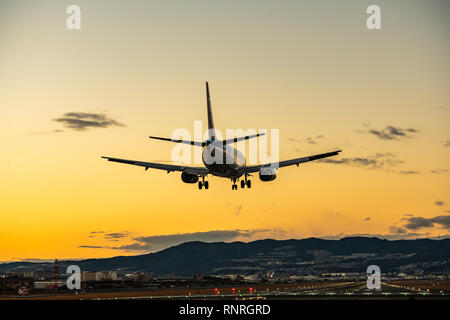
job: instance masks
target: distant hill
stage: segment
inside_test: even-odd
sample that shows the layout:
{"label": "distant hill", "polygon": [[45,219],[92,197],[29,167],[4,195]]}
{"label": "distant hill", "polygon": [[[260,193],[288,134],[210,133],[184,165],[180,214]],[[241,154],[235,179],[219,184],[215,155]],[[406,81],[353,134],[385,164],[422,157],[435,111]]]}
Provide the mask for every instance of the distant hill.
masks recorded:
{"label": "distant hill", "polygon": [[[364,272],[369,264],[378,264],[383,272],[398,272],[419,269],[429,272],[446,272],[449,263],[450,253],[450,239],[436,240],[423,239],[415,240],[398,240],[394,241],[364,237],[348,237],[338,240],[326,240],[315,238],[296,240],[260,240],[246,243],[242,242],[225,243],[221,242],[210,243],[200,242],[188,242],[154,253],[132,256],[119,256],[111,258],[95,259],[89,259],[78,261],[60,261],[61,266],[72,264],[77,264],[84,270],[94,271],[115,270],[126,272],[134,272],[139,271],[151,273],[160,276],[167,275],[190,276],[197,274],[267,274],[273,272],[277,274],[310,274],[328,272]],[[0,264],[0,272],[36,269],[51,268],[52,263],[14,262]]]}

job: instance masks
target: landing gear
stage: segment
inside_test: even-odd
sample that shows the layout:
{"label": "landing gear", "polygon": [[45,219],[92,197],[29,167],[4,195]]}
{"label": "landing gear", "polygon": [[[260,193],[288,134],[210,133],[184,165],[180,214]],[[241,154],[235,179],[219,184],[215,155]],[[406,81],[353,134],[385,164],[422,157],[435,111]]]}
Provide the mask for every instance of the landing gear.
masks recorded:
{"label": "landing gear", "polygon": [[237,190],[236,179],[237,178],[233,178],[232,181],[233,181],[232,190]]}
{"label": "landing gear", "polygon": [[206,190],[207,189],[209,188],[209,182],[207,181],[205,181],[205,177],[203,175],[202,177],[202,181],[198,181],[198,188],[201,190],[203,186]]}
{"label": "landing gear", "polygon": [[250,175],[249,174],[245,174],[244,179],[245,177],[245,183],[247,187],[247,188],[251,188],[251,180],[250,180],[246,178]]}
{"label": "landing gear", "polygon": [[247,178],[248,174],[245,174],[244,179],[245,180],[241,180],[241,188],[245,188],[246,185],[248,187],[246,188],[251,188],[251,180],[248,180]]}
{"label": "landing gear", "polygon": [[[246,187],[249,188],[251,188],[251,180],[248,180],[247,177],[251,175],[249,174],[245,174],[243,180],[240,180],[240,185],[242,189]],[[236,183],[236,178],[232,178],[231,181],[233,182],[232,189],[232,190],[236,190],[238,189],[238,185]]]}

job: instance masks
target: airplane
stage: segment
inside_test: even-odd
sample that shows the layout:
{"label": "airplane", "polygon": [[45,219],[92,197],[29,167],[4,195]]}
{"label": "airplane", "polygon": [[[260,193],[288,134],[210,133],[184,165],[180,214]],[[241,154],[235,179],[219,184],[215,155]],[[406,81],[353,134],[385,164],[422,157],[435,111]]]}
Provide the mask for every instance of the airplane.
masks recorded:
{"label": "airplane", "polygon": [[[257,165],[245,166],[245,157],[237,149],[233,148],[230,144],[264,135],[264,133],[260,133],[231,139],[223,140],[216,139],[216,134],[213,119],[211,104],[209,86],[207,81],[206,83],[207,112],[208,122],[208,134],[209,138],[205,141],[193,141],[149,136],[149,138],[154,139],[198,146],[203,148],[202,155],[203,167],[197,167],[166,164],[154,162],[147,162],[101,156],[109,161],[145,167],[146,172],[149,168],[154,169],[164,170],[168,173],[176,171],[181,172],[181,180],[185,183],[193,184],[198,183],[198,189],[209,189],[209,182],[205,179],[208,174],[229,179],[232,181],[232,190],[238,190],[236,182],[240,180],[241,188],[251,188],[251,180],[247,178],[253,173],[259,173],[260,180],[265,182],[275,180],[278,168],[294,165],[300,166],[298,164],[338,155],[341,150],[282,161]],[[223,159],[223,161],[216,161],[216,159]]]}

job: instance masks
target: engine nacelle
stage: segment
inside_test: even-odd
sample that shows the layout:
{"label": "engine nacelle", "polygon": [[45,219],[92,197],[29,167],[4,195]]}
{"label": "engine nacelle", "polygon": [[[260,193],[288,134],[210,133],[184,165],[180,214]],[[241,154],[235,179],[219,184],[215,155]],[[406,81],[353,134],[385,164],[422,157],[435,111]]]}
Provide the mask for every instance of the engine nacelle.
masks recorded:
{"label": "engine nacelle", "polygon": [[182,172],[181,177],[182,181],[185,183],[197,183],[199,179],[197,175],[193,174],[185,173],[187,172]]}
{"label": "engine nacelle", "polygon": [[276,176],[277,170],[273,168],[268,167],[264,167],[262,168],[261,168],[259,173],[259,177],[261,181],[272,181],[276,179]]}

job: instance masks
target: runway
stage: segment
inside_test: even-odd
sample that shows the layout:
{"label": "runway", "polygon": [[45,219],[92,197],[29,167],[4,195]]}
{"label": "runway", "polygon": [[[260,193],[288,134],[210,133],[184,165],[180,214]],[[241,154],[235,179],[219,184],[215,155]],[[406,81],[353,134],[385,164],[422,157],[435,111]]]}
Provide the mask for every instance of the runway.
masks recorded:
{"label": "runway", "polygon": [[418,299],[450,299],[449,282],[442,282],[437,285],[433,283],[417,282],[398,283],[392,282],[381,282],[380,290],[368,289],[365,281],[348,281],[346,282],[332,282],[269,284],[259,284],[221,287],[181,288],[171,288],[163,289],[153,288],[95,291],[83,292],[37,293],[26,296],[10,295],[0,296],[0,300],[119,300],[269,300],[295,300],[316,299],[320,300],[375,299],[407,299],[411,298]]}

